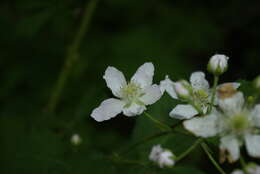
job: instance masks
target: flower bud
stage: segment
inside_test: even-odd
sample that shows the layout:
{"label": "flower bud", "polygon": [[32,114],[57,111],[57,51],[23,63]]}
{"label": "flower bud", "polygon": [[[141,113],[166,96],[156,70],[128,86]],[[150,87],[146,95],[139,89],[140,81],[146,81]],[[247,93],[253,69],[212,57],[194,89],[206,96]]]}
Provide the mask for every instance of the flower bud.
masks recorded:
{"label": "flower bud", "polygon": [[184,99],[186,100],[190,98],[192,92],[192,88],[190,84],[185,80],[180,80],[182,81],[179,81],[174,84],[174,88],[177,95],[180,99]]}
{"label": "flower bud", "polygon": [[158,163],[161,168],[166,167],[170,167],[174,165],[175,163],[174,159],[173,161],[174,156],[172,152],[168,150],[166,150],[162,152],[159,157],[158,162]]}
{"label": "flower bud", "polygon": [[173,166],[175,163],[174,159],[175,157],[174,155],[170,150],[164,149],[159,145],[154,145],[152,149],[149,156],[149,159],[154,162],[158,165],[159,165],[160,168],[169,167]]}
{"label": "flower bud", "polygon": [[254,85],[256,89],[260,89],[260,74],[254,81]]}
{"label": "flower bud", "polygon": [[78,134],[74,134],[73,136],[72,134],[71,141],[72,145],[73,145],[77,146],[81,144],[82,140],[80,136]]}
{"label": "flower bud", "polygon": [[213,56],[212,56],[209,61],[208,66],[208,71],[218,76],[222,74],[227,70],[228,66],[228,61],[229,57],[225,56],[226,55],[217,54]]}

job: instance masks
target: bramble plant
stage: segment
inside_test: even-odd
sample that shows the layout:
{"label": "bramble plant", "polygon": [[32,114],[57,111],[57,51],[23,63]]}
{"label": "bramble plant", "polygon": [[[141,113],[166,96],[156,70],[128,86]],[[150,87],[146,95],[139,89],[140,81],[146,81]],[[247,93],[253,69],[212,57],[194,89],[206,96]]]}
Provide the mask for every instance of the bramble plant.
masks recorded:
{"label": "bramble plant", "polygon": [[[143,115],[151,119],[153,123],[159,127],[162,131],[160,136],[165,136],[169,133],[176,134],[186,134],[197,139],[194,144],[189,147],[181,154],[177,156],[169,149],[163,149],[159,143],[153,146],[147,159],[161,168],[171,167],[178,165],[178,161],[188,156],[196,147],[201,146],[208,158],[221,174],[226,174],[225,168],[221,165],[225,162],[232,163],[240,161],[241,169],[234,169],[233,174],[260,174],[260,167],[256,163],[246,162],[243,156],[244,154],[240,152],[241,147],[245,146],[247,154],[250,158],[260,158],[260,104],[255,104],[257,96],[246,98],[240,88],[242,84],[235,82],[231,82],[219,84],[219,77],[228,70],[228,56],[218,54],[211,57],[208,64],[208,71],[213,74],[214,78],[213,86],[211,88],[206,78],[205,73],[200,71],[191,74],[189,81],[186,80],[172,81],[167,74],[165,79],[160,82],[160,85],[153,84],[154,66],[152,63],[146,63],[141,66],[128,83],[122,72],[113,67],[108,67],[105,72],[104,78],[108,87],[116,98],[111,98],[104,101],[92,112],[91,117],[99,122],[111,119],[122,112],[126,116],[132,116]],[[146,112],[147,105],[151,105],[158,101],[164,93],[168,94],[175,100],[183,102],[175,106],[169,114],[171,118],[180,120],[182,127],[176,126],[172,126],[157,119]],[[217,150],[212,148],[209,144],[211,138],[215,138],[219,153],[220,159],[216,160],[214,157]],[[259,91],[260,81],[260,76],[254,82],[254,88]],[[137,146],[147,142],[141,141]],[[145,166],[151,163],[144,163]],[[121,158],[116,154],[116,158]],[[176,147],[168,147],[173,149]]]}

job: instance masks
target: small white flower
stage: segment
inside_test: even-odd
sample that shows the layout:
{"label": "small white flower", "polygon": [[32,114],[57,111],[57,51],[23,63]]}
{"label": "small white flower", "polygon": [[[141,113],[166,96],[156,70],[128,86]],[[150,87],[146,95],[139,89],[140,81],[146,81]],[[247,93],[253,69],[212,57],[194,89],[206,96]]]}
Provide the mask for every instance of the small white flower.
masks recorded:
{"label": "small white flower", "polygon": [[73,134],[75,135],[72,135],[71,139],[71,143],[76,146],[80,145],[82,141],[81,137],[77,134]]}
{"label": "small white flower", "polygon": [[104,78],[108,87],[110,88],[112,92],[118,99],[114,98],[111,98],[103,101],[100,106],[93,110],[91,114],[92,118],[99,122],[111,119],[120,113],[123,112],[124,115],[129,116],[134,116],[142,114],[145,109],[146,111],[146,105],[150,105],[154,103],[159,100],[162,94],[158,85],[152,84],[154,72],[154,67],[152,63],[146,63],[139,67],[137,71],[131,79],[129,83],[127,83],[124,76],[122,72],[113,67],[108,67],[105,72]]}
{"label": "small white flower", "polygon": [[174,159],[173,161],[174,156],[172,152],[168,150],[164,149],[162,149],[160,145],[154,145],[152,149],[149,156],[149,159],[154,162],[158,164],[160,168],[169,167],[173,166],[175,163]]}
{"label": "small white flower", "polygon": [[[181,83],[171,81],[167,75],[165,79],[166,80],[161,81],[160,84],[160,88],[163,94],[163,92],[167,91],[165,92],[169,93],[172,98],[177,99],[183,100],[184,99],[189,103],[193,102],[193,105],[189,104],[180,104],[175,107],[170,113],[170,116],[177,119],[189,119],[201,112],[205,115],[210,105],[211,98],[212,94],[212,90],[210,89],[208,81],[205,78],[205,74],[202,72],[198,71],[191,74],[190,79],[190,85],[187,85],[185,82],[186,86]],[[218,88],[222,87],[221,86],[229,84],[229,85],[233,86],[234,90],[238,88],[240,84],[238,83],[224,83],[226,84],[219,85]],[[181,95],[186,97],[179,97],[181,96],[177,94],[180,93],[184,95]],[[215,105],[217,101],[217,97],[214,103]]]}
{"label": "small white flower", "polygon": [[253,157],[260,157],[260,136],[258,131],[260,127],[260,105],[256,105],[253,109],[249,109],[244,106],[244,100],[243,93],[238,92],[231,97],[218,100],[218,104],[221,110],[221,113],[215,109],[209,115],[202,117],[198,117],[188,120],[184,122],[184,127],[191,132],[198,136],[206,138],[218,135],[221,136],[220,142],[220,146],[222,161],[226,160],[227,158],[229,162],[233,162],[238,160],[240,156],[240,147],[245,143],[248,154]]}
{"label": "small white flower", "polygon": [[215,75],[220,75],[222,74],[227,70],[228,66],[228,61],[229,57],[226,56],[221,54],[217,54],[213,56],[212,56],[209,61],[208,66],[208,71],[214,74]]}
{"label": "small white flower", "polygon": [[[247,171],[247,174],[260,174],[260,166],[253,163],[251,163],[247,165],[245,170]],[[237,169],[235,170],[230,174],[245,174],[243,170]]]}

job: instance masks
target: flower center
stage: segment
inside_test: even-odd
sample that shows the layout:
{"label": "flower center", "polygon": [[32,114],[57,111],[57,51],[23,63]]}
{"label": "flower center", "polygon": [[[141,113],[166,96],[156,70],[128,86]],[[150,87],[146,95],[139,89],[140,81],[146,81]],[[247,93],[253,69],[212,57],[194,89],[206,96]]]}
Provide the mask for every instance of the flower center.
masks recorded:
{"label": "flower center", "polygon": [[209,96],[207,92],[204,90],[198,90],[194,92],[195,97],[196,97],[202,100],[208,99],[208,95]]}
{"label": "flower center", "polygon": [[196,104],[202,109],[204,109],[208,106],[209,102],[209,94],[204,90],[196,90],[198,91],[194,91],[193,94],[194,99],[195,103]]}
{"label": "flower center", "polygon": [[238,114],[232,117],[230,121],[231,126],[230,124],[232,131],[234,131],[236,133],[240,133],[246,130],[250,127],[250,122],[247,114],[243,113],[242,114]]}
{"label": "flower center", "polygon": [[126,103],[125,107],[129,107],[131,104],[135,102],[136,103],[140,105],[143,105],[143,101],[142,103],[139,99],[142,95],[144,95],[144,92],[143,94],[141,89],[137,84],[130,82],[130,83],[126,85],[126,86],[121,89],[122,91],[122,98],[126,101],[127,105]]}

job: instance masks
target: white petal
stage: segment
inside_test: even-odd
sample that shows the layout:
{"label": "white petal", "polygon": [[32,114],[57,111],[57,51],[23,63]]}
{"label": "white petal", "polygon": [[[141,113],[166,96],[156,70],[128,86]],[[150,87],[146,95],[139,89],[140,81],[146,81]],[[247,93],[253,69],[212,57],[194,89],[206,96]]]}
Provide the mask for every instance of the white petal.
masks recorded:
{"label": "white petal", "polygon": [[174,89],[174,82],[170,79],[168,78],[170,77],[166,76],[164,81],[163,79],[160,83],[160,89],[162,93],[162,94],[166,91],[172,98],[177,99],[178,99],[177,95]]}
{"label": "white petal", "polygon": [[257,104],[254,108],[252,112],[253,120],[255,125],[260,128],[260,104]]}
{"label": "white petal", "polygon": [[122,87],[126,85],[126,81],[124,76],[122,72],[113,67],[111,67],[109,66],[106,70],[104,75],[103,77],[105,80],[107,84],[107,85],[111,90],[114,95],[118,97],[121,97],[120,90]]}
{"label": "white petal", "polygon": [[232,97],[221,99],[219,97],[218,102],[218,104],[223,111],[228,115],[234,115],[236,113],[241,112],[242,109],[244,104],[244,97],[242,92],[237,92],[237,93],[232,96]]}
{"label": "white petal", "polygon": [[158,161],[160,155],[163,151],[162,147],[160,145],[156,145],[154,146],[153,146],[151,151],[149,157],[150,160],[156,162]]}
{"label": "white petal", "polygon": [[237,169],[235,170],[230,174],[243,174],[245,173],[241,170]]}
{"label": "white petal", "polygon": [[138,69],[134,75],[131,79],[131,82],[133,82],[139,85],[140,85],[141,88],[144,88],[148,86],[151,86],[152,84],[154,72],[154,66],[153,64],[149,62],[150,63],[145,63],[141,66]]}
{"label": "white petal", "polygon": [[162,95],[161,91],[160,90],[159,86],[154,84],[154,85],[147,87],[144,91],[143,90],[144,94],[143,96],[139,98],[145,105],[150,105],[154,103],[160,99]]}
{"label": "white petal", "polygon": [[137,103],[133,103],[128,107],[124,107],[123,110],[124,115],[128,116],[131,117],[129,116],[134,116],[142,114],[145,109],[146,111],[146,107],[141,105],[135,104]]}
{"label": "white petal", "polygon": [[218,115],[212,114],[210,115],[209,115],[201,117],[197,117],[193,118],[190,120],[185,121],[183,124],[186,129],[191,132],[195,135],[198,136],[203,137],[205,138],[214,136],[219,133],[218,120]]}
{"label": "white petal", "polygon": [[229,161],[230,162],[234,162],[238,160],[240,156],[240,150],[239,148],[240,144],[238,140],[239,139],[237,139],[233,136],[224,136],[226,137],[222,137],[220,141],[221,141],[220,146],[221,151],[229,153],[226,155],[228,155],[227,157]]}
{"label": "white petal", "polygon": [[245,136],[246,147],[247,149],[248,154],[252,157],[260,158],[260,135],[251,135],[249,134]]}
{"label": "white petal", "polygon": [[204,90],[208,91],[209,89],[209,84],[207,80],[205,78],[205,74],[202,72],[195,72],[191,74],[190,78],[190,82],[193,88],[193,89],[198,90]]}
{"label": "white petal", "polygon": [[161,168],[165,167],[169,167],[174,165],[175,163],[176,162],[172,159],[173,157],[173,153],[169,151],[162,151],[164,152],[160,153],[158,161],[158,163]]}
{"label": "white petal", "polygon": [[232,86],[234,89],[238,89],[239,88],[241,84],[236,82],[227,82],[229,83],[224,83],[217,86],[217,90],[218,89],[224,86],[231,85],[232,85]]}
{"label": "white petal", "polygon": [[120,113],[121,113],[124,105],[124,102],[121,101],[117,99],[111,98],[110,99],[104,100],[100,105],[100,106],[93,110],[92,114],[91,112],[91,117],[95,119],[95,120],[99,122],[103,121],[108,120],[114,117]]}
{"label": "white petal", "polygon": [[180,104],[178,105],[171,111],[169,115],[170,115],[170,117],[178,119],[189,119],[198,114],[198,112],[192,105],[186,104],[188,105]]}

